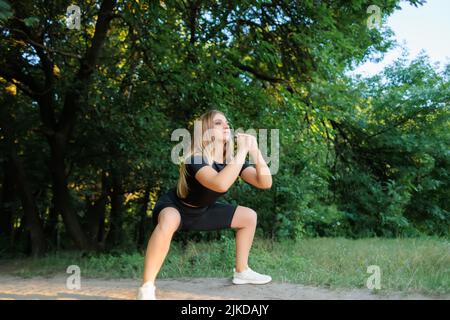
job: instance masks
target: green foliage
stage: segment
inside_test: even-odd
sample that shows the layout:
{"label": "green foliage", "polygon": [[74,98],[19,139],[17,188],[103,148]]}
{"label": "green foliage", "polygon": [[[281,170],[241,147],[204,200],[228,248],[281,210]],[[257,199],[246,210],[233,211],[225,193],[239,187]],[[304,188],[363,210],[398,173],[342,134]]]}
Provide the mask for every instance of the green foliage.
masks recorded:
{"label": "green foliage", "polygon": [[[263,1],[201,1],[189,8],[180,1],[153,2],[147,1],[119,2],[114,8],[105,40],[94,65],[88,67],[99,7],[81,2],[82,21],[80,30],[68,29],[63,20],[68,3],[59,1],[25,1],[10,3],[0,0],[1,40],[0,45],[0,88],[1,120],[12,118],[14,141],[49,248],[71,249],[76,241],[68,231],[71,227],[54,208],[60,202],[75,213],[82,230],[102,248],[125,250],[144,246],[149,234],[151,210],[158,196],[176,184],[179,167],[170,161],[170,151],[175,144],[170,137],[174,129],[191,127],[194,118],[209,109],[219,109],[225,113],[233,128],[278,129],[280,138],[279,165],[270,190],[257,190],[242,182],[236,183],[223,200],[255,209],[259,220],[258,235],[276,239],[297,239],[310,236],[411,236],[419,234],[449,236],[449,87],[450,65],[440,72],[422,56],[408,65],[402,59],[375,78],[349,80],[344,73],[353,66],[387,50],[392,44],[391,31],[385,28],[368,30],[366,9],[369,4],[383,6],[383,20],[398,7],[399,1],[275,1],[271,3]],[[0,132],[0,213],[2,225],[14,224],[12,235],[0,234],[2,243],[10,243],[12,251],[28,252],[31,245],[24,221],[24,206],[17,194],[9,192],[6,169],[14,150]],[[55,140],[62,144],[63,186],[54,181]],[[216,239],[226,233],[188,235],[195,239]],[[86,83],[80,83],[79,74],[93,71]],[[79,100],[72,109],[68,108],[72,91]],[[69,196],[60,201],[57,196],[65,186]],[[74,121],[66,127],[65,118],[72,115]],[[423,1],[408,1],[418,6]]]}
{"label": "green foliage", "polygon": [[[448,223],[448,200],[449,195],[448,180],[448,148],[450,144],[449,127],[449,97],[448,74],[436,72],[423,55],[408,65],[400,59],[381,75],[369,79],[354,81],[350,86],[356,89],[345,95],[341,92],[336,92],[330,99],[330,104],[353,102],[343,106],[341,114],[332,123],[336,133],[334,144],[336,159],[334,167],[334,181],[332,189],[338,199],[339,206],[347,215],[355,234],[395,236],[402,235],[415,235],[420,233],[448,235],[450,227]],[[341,98],[332,101],[337,94]]]}
{"label": "green foliage", "polygon": [[6,1],[4,0],[0,0],[0,22],[2,22],[6,20],[12,16],[13,15],[10,4]]}

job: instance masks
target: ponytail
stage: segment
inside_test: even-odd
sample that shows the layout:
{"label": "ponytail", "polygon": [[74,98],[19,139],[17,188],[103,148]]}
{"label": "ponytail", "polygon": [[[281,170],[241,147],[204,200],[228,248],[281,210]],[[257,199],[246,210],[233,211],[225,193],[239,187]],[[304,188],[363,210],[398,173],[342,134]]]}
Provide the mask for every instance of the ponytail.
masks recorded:
{"label": "ponytail", "polygon": [[179,173],[179,177],[177,185],[177,194],[179,198],[183,199],[187,197],[188,193],[187,179],[186,178],[187,174],[186,165],[184,160],[183,159],[180,163]]}

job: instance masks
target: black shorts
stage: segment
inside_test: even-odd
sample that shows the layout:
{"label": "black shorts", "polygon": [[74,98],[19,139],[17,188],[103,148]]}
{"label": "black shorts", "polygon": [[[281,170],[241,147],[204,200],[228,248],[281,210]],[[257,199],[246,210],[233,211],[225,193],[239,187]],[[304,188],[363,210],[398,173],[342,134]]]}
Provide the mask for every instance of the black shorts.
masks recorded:
{"label": "black shorts", "polygon": [[162,209],[169,207],[177,209],[181,217],[181,222],[177,231],[184,230],[207,231],[225,229],[230,228],[233,217],[237,207],[237,205],[225,204],[216,202],[208,206],[195,208],[183,204],[178,198],[176,194],[176,189],[172,189],[160,196],[156,203],[152,213],[152,220],[155,227],[158,222],[158,216]]}

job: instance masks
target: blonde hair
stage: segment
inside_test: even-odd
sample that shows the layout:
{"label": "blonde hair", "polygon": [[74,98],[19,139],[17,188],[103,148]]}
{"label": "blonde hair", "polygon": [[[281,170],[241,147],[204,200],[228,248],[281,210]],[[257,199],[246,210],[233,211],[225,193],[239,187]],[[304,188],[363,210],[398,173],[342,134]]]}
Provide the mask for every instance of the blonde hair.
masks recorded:
{"label": "blonde hair", "polygon": [[[191,145],[187,155],[180,164],[179,173],[179,177],[177,185],[177,194],[179,198],[183,199],[187,197],[189,189],[187,185],[187,179],[186,160],[190,158],[193,155],[197,155],[204,156],[209,164],[211,165],[213,161],[214,149],[214,138],[211,134],[211,130],[214,126],[213,118],[218,114],[224,115],[223,112],[216,110],[211,110],[201,115],[196,121],[199,121],[201,125],[201,134],[192,134],[193,139],[191,141]],[[233,143],[231,140],[224,143],[224,155],[225,163],[228,163],[232,158],[232,153]]]}

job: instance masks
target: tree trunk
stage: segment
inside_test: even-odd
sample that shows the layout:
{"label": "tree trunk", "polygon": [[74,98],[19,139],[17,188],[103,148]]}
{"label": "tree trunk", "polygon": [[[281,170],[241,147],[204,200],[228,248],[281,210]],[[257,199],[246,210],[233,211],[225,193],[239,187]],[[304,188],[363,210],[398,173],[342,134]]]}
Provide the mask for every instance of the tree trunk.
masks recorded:
{"label": "tree trunk", "polygon": [[46,246],[43,228],[41,221],[38,214],[38,210],[33,196],[31,190],[30,185],[26,177],[22,163],[18,157],[14,152],[11,157],[14,168],[14,172],[16,176],[16,183],[20,199],[21,199],[24,212],[26,219],[26,223],[27,229],[30,233],[31,247],[31,253],[34,257],[42,255],[45,252]]}
{"label": "tree trunk", "polygon": [[13,232],[12,215],[13,213],[12,204],[15,200],[14,179],[13,180],[12,167],[11,162],[7,160],[3,164],[4,170],[4,174],[3,178],[1,199],[0,206],[0,236],[8,240],[12,246],[12,230]]}
{"label": "tree trunk", "polygon": [[[91,44],[81,62],[80,67],[72,84],[66,92],[65,96],[63,109],[59,120],[56,125],[52,115],[41,111],[41,117],[44,124],[47,123],[49,128],[53,128],[53,132],[47,136],[51,150],[50,169],[52,178],[55,201],[55,206],[58,212],[62,214],[63,220],[67,230],[74,241],[78,248],[90,250],[96,247],[88,238],[83,231],[71,204],[71,199],[67,182],[66,174],[65,153],[67,146],[68,140],[71,136],[75,125],[81,99],[86,98],[89,85],[89,81],[97,63],[98,58],[105,42],[115,4],[115,0],[104,0],[101,4]],[[53,110],[52,99],[49,95],[49,98],[40,100],[40,110]]]}
{"label": "tree trunk", "polygon": [[52,204],[50,208],[49,209],[49,215],[47,220],[45,224],[44,230],[46,238],[50,243],[56,247],[57,247],[58,243],[57,242],[57,228],[58,216],[56,208],[54,201],[54,197],[52,197]]}
{"label": "tree trunk", "polygon": [[90,240],[95,243],[101,243],[103,239],[102,238],[101,231],[100,229],[102,225],[101,221],[104,220],[107,200],[107,195],[101,194],[98,199],[94,200],[88,200],[87,209],[87,223],[86,232]]}
{"label": "tree trunk", "polygon": [[105,247],[106,233],[105,227],[106,227],[105,223],[106,215],[106,208],[108,197],[108,178],[105,171],[102,174],[102,194],[104,198],[104,209],[103,206],[101,212],[99,212],[99,224],[98,229],[97,240],[100,245],[101,249]]}
{"label": "tree trunk", "polygon": [[11,96],[7,96],[5,100],[6,104],[1,110],[0,119],[0,125],[1,125],[5,135],[5,145],[7,146],[8,154],[8,161],[11,167],[11,170],[20,200],[21,200],[26,222],[26,229],[30,232],[31,248],[31,252],[33,256],[37,256],[42,255],[45,251],[45,239],[42,225],[39,216],[38,211],[29,181],[28,181],[23,164],[18,155],[15,141],[16,137],[16,133],[14,129],[14,120],[8,111],[8,105],[14,105],[15,99]]}
{"label": "tree trunk", "polygon": [[97,243],[101,248],[104,240],[104,224],[106,208],[107,200],[106,177],[103,172],[101,179],[102,179],[101,186],[101,190],[100,194],[97,199],[88,199],[87,208],[87,226],[86,230],[90,240],[95,243]]}
{"label": "tree trunk", "polygon": [[57,133],[49,137],[49,141],[51,149],[50,170],[52,181],[52,187],[56,214],[61,214],[67,231],[73,240],[76,246],[80,249],[87,250],[91,250],[95,247],[88,239],[82,229],[77,216],[73,209],[71,202],[71,198],[66,177],[66,167],[64,159],[64,146],[66,143],[64,137]]}
{"label": "tree trunk", "polygon": [[147,237],[147,232],[148,228],[146,227],[149,221],[147,214],[149,203],[149,198],[151,187],[150,182],[146,187],[145,189],[143,198],[141,200],[142,204],[141,209],[139,214],[140,218],[140,220],[137,228],[136,242],[138,247],[139,247],[143,246],[145,241]]}
{"label": "tree trunk", "polygon": [[107,238],[106,242],[108,247],[111,248],[120,244],[122,241],[123,236],[122,231],[123,222],[124,200],[124,192],[121,179],[115,169],[112,173],[112,190],[110,194],[111,203],[110,222],[110,229]]}

